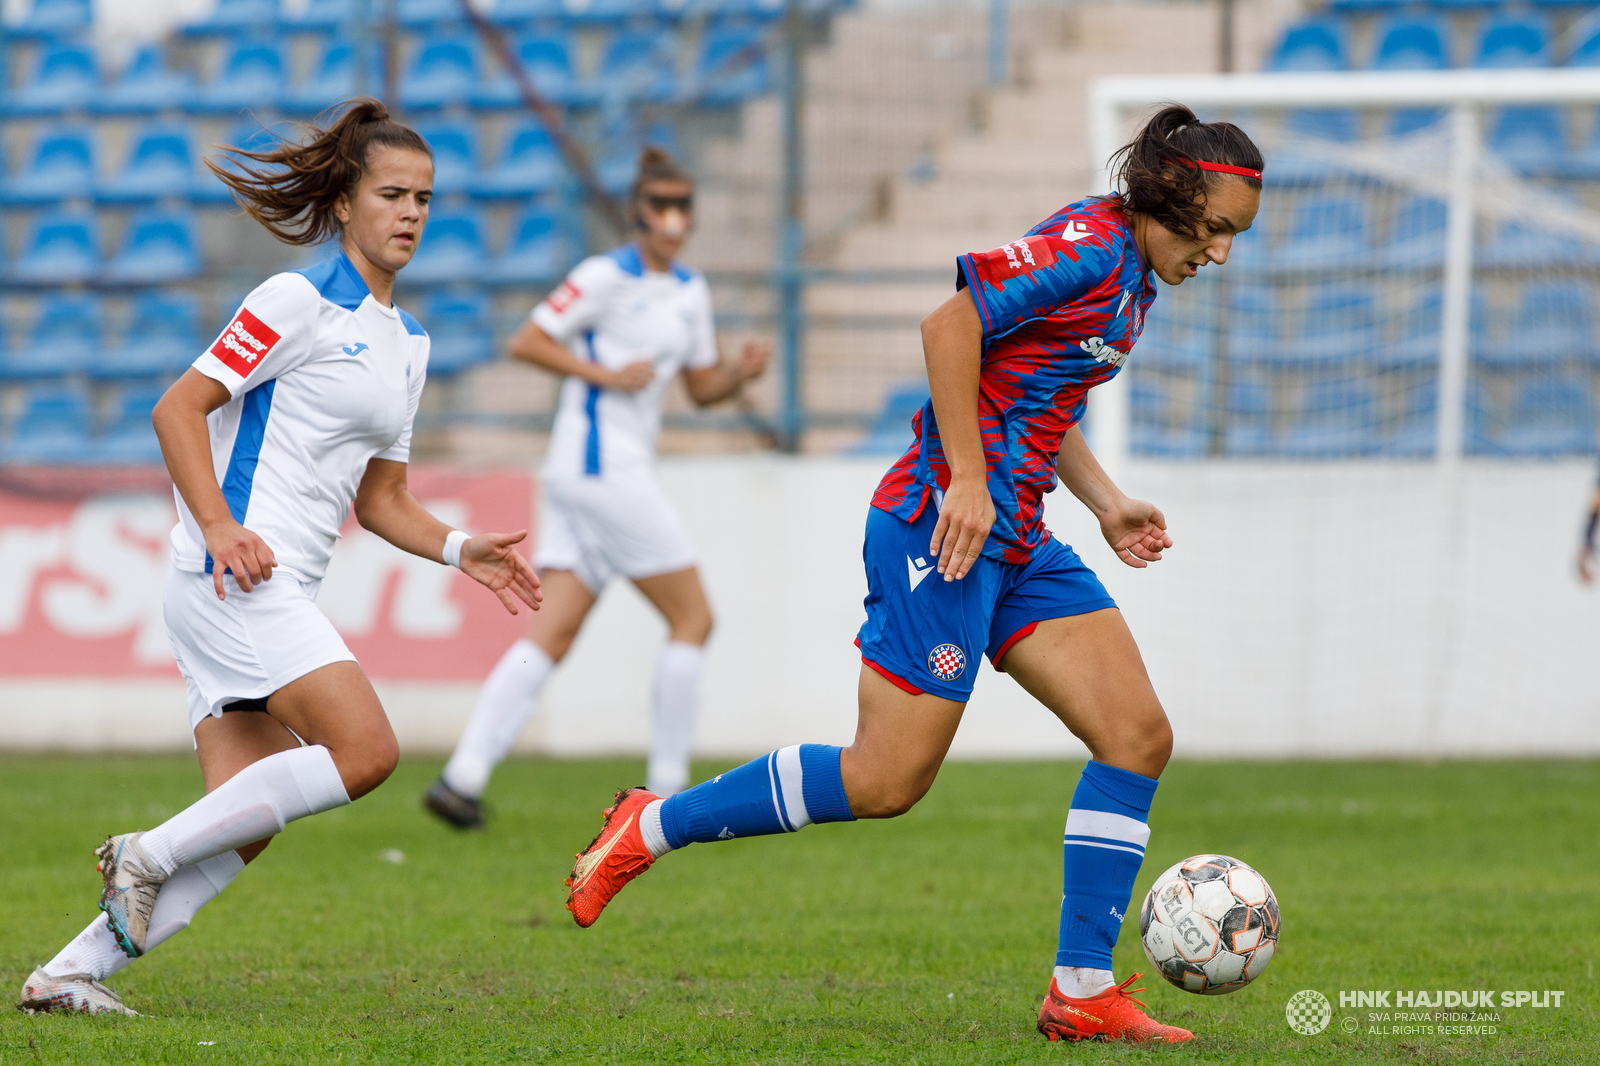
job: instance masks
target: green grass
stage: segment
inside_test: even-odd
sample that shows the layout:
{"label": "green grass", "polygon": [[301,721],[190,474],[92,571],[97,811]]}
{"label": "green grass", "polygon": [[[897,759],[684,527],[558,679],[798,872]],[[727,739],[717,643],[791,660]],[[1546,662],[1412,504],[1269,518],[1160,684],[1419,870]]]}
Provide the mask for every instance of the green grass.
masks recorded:
{"label": "green grass", "polygon": [[[641,776],[631,762],[512,762],[495,779],[493,827],[478,836],[449,833],[418,810],[418,796],[438,764],[411,760],[381,790],[353,806],[296,824],[184,933],[110,982],[146,1019],[27,1016],[0,1010],[0,1062],[342,1063],[465,1062],[972,1063],[1142,1060],[1228,1062],[1600,1062],[1595,962],[1600,950],[1600,763],[1173,765],[1156,799],[1151,847],[1131,913],[1154,875],[1187,854],[1216,850],[1252,861],[1274,885],[1284,914],[1281,948],[1263,979],[1221,999],[1190,996],[1151,979],[1144,998],[1157,1018],[1194,1029],[1199,1040],[1185,1048],[1048,1045],[1032,1028],[1055,948],[1061,829],[1078,767],[1062,764],[951,764],[921,806],[897,821],[813,827],[796,836],[694,847],[666,859],[620,897],[593,930],[579,931],[564,912],[562,880],[574,851],[592,836],[609,789]],[[151,826],[198,795],[198,772],[190,758],[0,758],[0,806],[7,860],[0,872],[0,968],[10,993],[92,916],[98,886],[90,850],[106,833]],[[1341,1033],[1340,989],[1564,989],[1561,1010],[1504,1010],[1495,1037],[1398,1037]],[[1287,997],[1304,987],[1320,990],[1336,1003],[1333,1028],[1313,1038],[1293,1033],[1283,1019]],[[1117,975],[1148,968],[1130,923],[1117,950]],[[406,855],[398,866],[379,857],[393,847]]]}

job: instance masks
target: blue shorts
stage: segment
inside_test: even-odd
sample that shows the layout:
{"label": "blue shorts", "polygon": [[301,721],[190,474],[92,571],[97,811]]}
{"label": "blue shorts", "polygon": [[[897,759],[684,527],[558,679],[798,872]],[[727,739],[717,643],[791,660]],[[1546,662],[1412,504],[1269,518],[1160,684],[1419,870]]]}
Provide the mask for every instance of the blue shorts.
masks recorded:
{"label": "blue shorts", "polygon": [[907,692],[928,693],[963,702],[971,696],[978,652],[984,652],[998,671],[1009,648],[1044,620],[1083,614],[1116,606],[1097,577],[1068,546],[1050,537],[1034,549],[1030,562],[1017,566],[982,556],[962,580],[946,582],[936,569],[937,559],[927,550],[938,518],[936,507],[928,506],[912,523],[874,507],[869,510],[863,554],[869,589],[865,604],[867,619],[856,638],[866,664]]}

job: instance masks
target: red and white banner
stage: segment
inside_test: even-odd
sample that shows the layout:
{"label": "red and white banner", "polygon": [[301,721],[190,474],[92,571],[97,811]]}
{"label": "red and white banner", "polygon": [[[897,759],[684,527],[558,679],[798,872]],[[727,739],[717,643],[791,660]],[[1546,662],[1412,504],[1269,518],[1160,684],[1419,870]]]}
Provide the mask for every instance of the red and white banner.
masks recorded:
{"label": "red and white banner", "polygon": [[[170,490],[99,494],[67,499],[0,488],[0,678],[177,677],[167,642],[161,604],[175,514]],[[480,680],[527,625],[528,610],[511,617],[495,596],[457,570],[403,553],[350,520],[335,551],[318,600],[370,677],[395,680]],[[411,467],[410,489],[423,505],[446,522],[472,532],[530,530],[530,539],[518,548],[532,555],[533,479],[523,472],[467,473],[443,468]]]}

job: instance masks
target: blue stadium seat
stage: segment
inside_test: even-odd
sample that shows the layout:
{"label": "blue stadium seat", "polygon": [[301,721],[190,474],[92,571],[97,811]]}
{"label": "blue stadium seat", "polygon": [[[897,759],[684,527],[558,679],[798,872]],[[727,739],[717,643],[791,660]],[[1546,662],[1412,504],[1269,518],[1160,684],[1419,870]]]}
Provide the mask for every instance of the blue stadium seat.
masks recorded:
{"label": "blue stadium seat", "polygon": [[1180,372],[1192,375],[1200,373],[1212,360],[1212,336],[1208,324],[1157,312],[1152,311],[1136,344],[1138,366],[1169,373]]}
{"label": "blue stadium seat", "polygon": [[18,23],[6,26],[5,31],[7,35],[21,38],[44,39],[67,36],[88,30],[92,23],[92,0],[33,0],[27,16]]}
{"label": "blue stadium seat", "polygon": [[1600,265],[1600,252],[1577,238],[1549,227],[1510,222],[1497,226],[1489,240],[1478,247],[1474,256],[1475,265],[1485,268],[1515,269],[1544,268],[1559,266],[1584,268]]}
{"label": "blue stadium seat", "polygon": [[890,389],[872,422],[866,436],[848,448],[846,453],[854,455],[900,455],[908,448],[913,439],[911,424],[913,417],[928,401],[930,394],[927,384],[922,381],[902,383]]}
{"label": "blue stadium seat", "polygon": [[627,127],[619,133],[602,138],[607,147],[600,155],[595,165],[596,174],[601,185],[610,195],[621,197],[628,193],[637,174],[638,160],[642,149],[647,143],[662,146],[674,155],[678,155],[675,134],[671,126],[658,122],[642,132]]}
{"label": "blue stadium seat", "polygon": [[432,122],[419,124],[417,130],[433,149],[434,169],[433,193],[436,197],[465,192],[478,169],[476,128],[471,122]]}
{"label": "blue stadium seat", "polygon": [[563,0],[566,20],[576,24],[619,23],[651,16],[658,14],[655,0]]}
{"label": "blue stadium seat", "polygon": [[1224,433],[1224,447],[1227,455],[1247,457],[1271,454],[1278,448],[1272,422],[1275,408],[1271,381],[1257,372],[1247,372],[1234,376],[1227,389],[1228,399],[1227,423]]}
{"label": "blue stadium seat", "polygon": [[1286,132],[1294,136],[1317,140],[1344,143],[1352,142],[1358,139],[1360,131],[1359,116],[1355,110],[1346,108],[1298,109],[1285,115]]}
{"label": "blue stadium seat", "polygon": [[283,16],[280,20],[280,28],[287,32],[322,31],[338,30],[350,22],[354,15],[352,0],[311,0],[299,14]]}
{"label": "blue stadium seat", "polygon": [[1500,343],[1474,344],[1474,361],[1492,370],[1511,370],[1592,359],[1596,352],[1593,310],[1595,295],[1591,284],[1575,281],[1537,281],[1525,283],[1518,308],[1508,333]]}
{"label": "blue stadium seat", "polygon": [[42,53],[35,68],[17,87],[7,90],[3,97],[5,113],[15,116],[36,116],[56,115],[88,107],[101,89],[97,58],[91,48],[72,44],[42,45]]}
{"label": "blue stadium seat", "polygon": [[1486,442],[1491,453],[1508,456],[1545,458],[1566,455],[1593,455],[1596,443],[1594,397],[1587,377],[1576,374],[1538,375],[1519,386],[1503,431]]}
{"label": "blue stadium seat", "polygon": [[468,186],[474,197],[486,199],[519,198],[538,194],[555,188],[565,174],[564,162],[557,147],[542,123],[533,121],[515,128],[509,133],[499,158],[492,168],[474,177]]}
{"label": "blue stadium seat", "polygon": [[1281,440],[1279,447],[1283,455],[1302,458],[1332,458],[1358,456],[1370,453],[1377,444],[1377,422],[1378,398],[1373,383],[1365,378],[1350,376],[1350,368],[1340,368],[1331,376],[1318,378],[1310,382],[1303,391],[1302,404]]}
{"label": "blue stadium seat", "polygon": [[1397,108],[1388,112],[1384,124],[1385,135],[1391,137],[1402,137],[1435,127],[1445,116],[1445,110],[1434,108]]}
{"label": "blue stadium seat", "polygon": [[23,465],[77,464],[91,462],[94,457],[90,437],[92,429],[91,409],[87,395],[81,390],[58,386],[46,386],[32,390],[26,398],[22,414],[12,432],[0,447],[0,463]]}
{"label": "blue stadium seat", "polygon": [[[532,78],[536,88],[545,99],[554,103],[572,102],[575,98],[575,78],[572,57],[573,47],[570,38],[563,34],[534,34],[520,39],[514,46],[519,61]],[[474,108],[522,108],[524,104],[519,85],[509,72],[502,70],[492,78],[474,88],[471,97]]]}
{"label": "blue stadium seat", "polygon": [[1510,17],[1502,16],[1486,20],[1479,37],[1474,63],[1474,67],[1495,69],[1541,67],[1551,65],[1549,24],[1541,17]]}
{"label": "blue stadium seat", "polygon": [[677,92],[675,66],[678,52],[676,35],[668,31],[623,29],[615,33],[605,48],[598,73],[589,88],[601,102],[660,101],[672,98]]}
{"label": "blue stadium seat", "polygon": [[1298,335],[1290,338],[1283,347],[1283,365],[1302,367],[1312,365],[1339,367],[1347,374],[1351,366],[1369,361],[1381,344],[1374,294],[1370,288],[1356,284],[1318,286],[1300,319]]}
{"label": "blue stadium seat", "polygon": [[1451,39],[1448,25],[1439,18],[1398,16],[1386,20],[1375,29],[1378,42],[1371,67],[1381,70],[1419,70],[1444,69],[1451,66],[1450,53],[1447,43]]}
{"label": "blue stadium seat", "polygon": [[302,114],[315,114],[356,95],[354,51],[350,43],[330,36],[323,44],[322,50],[313,64],[313,72],[304,83],[284,90],[280,101],[285,110]]}
{"label": "blue stadium seat", "polygon": [[1279,340],[1281,312],[1274,290],[1267,286],[1247,283],[1230,285],[1227,341],[1229,361],[1247,365],[1261,365],[1275,362],[1281,359],[1282,346]]}
{"label": "blue stadium seat", "polygon": [[1345,70],[1349,68],[1346,28],[1341,20],[1330,18],[1309,18],[1293,23],[1288,27],[1268,63],[1268,70],[1301,72]]}
{"label": "blue stadium seat", "polygon": [[9,352],[0,368],[0,380],[14,381],[54,378],[85,371],[104,351],[103,312],[100,299],[94,296],[51,293],[39,297],[35,318],[22,346]]}
{"label": "blue stadium seat", "polygon": [[1374,12],[1393,10],[1403,6],[1404,0],[1330,0],[1328,6],[1329,10],[1345,14],[1355,15]]}
{"label": "blue stadium seat", "polygon": [[420,316],[429,334],[430,346],[427,371],[430,378],[447,377],[495,358],[491,303],[482,293],[474,291],[436,293],[426,304]]}
{"label": "blue stadium seat", "polygon": [[1583,146],[1575,152],[1570,152],[1553,161],[1551,171],[1552,176],[1576,180],[1591,180],[1600,179],[1600,122],[1597,122],[1585,140]]}
{"label": "blue stadium seat", "polygon": [[188,109],[197,113],[221,113],[236,112],[273,105],[280,99],[285,87],[285,66],[281,49],[276,41],[245,38],[233,42],[226,53],[217,76],[191,94],[187,103]]}
{"label": "blue stadium seat", "polygon": [[695,69],[695,83],[690,95],[702,102],[713,104],[737,103],[769,92],[768,52],[764,33],[754,28],[724,27],[710,29],[706,32]]}
{"label": "blue stadium seat", "polygon": [[152,424],[153,409],[165,391],[162,387],[138,386],[123,389],[118,396],[115,411],[104,432],[90,443],[91,462],[104,465],[156,465],[162,462],[162,452]]}
{"label": "blue stadium seat", "polygon": [[1270,257],[1274,267],[1292,270],[1318,269],[1339,270],[1370,260],[1369,245],[1373,226],[1370,206],[1366,198],[1356,195],[1306,195],[1297,201],[1283,245]]}
{"label": "blue stadium seat", "polygon": [[1524,176],[1542,176],[1550,173],[1559,167],[1567,153],[1562,110],[1554,106],[1504,107],[1494,120],[1486,139],[1487,145],[1512,170]]}
{"label": "blue stadium seat", "polygon": [[468,36],[453,36],[440,39],[428,39],[417,53],[409,69],[401,79],[397,90],[403,106],[409,109],[429,109],[467,103],[477,81],[478,60],[475,38]]}
{"label": "blue stadium seat", "polygon": [[42,132],[35,143],[30,161],[26,167],[0,184],[0,203],[11,205],[55,203],[60,200],[87,197],[91,191],[94,171],[92,133],[87,128],[59,127]]}
{"label": "blue stadium seat", "polygon": [[553,282],[563,274],[568,264],[564,241],[559,231],[558,218],[550,208],[536,205],[525,209],[511,227],[512,235],[504,253],[487,264],[482,271],[482,280],[491,285],[536,285]]}
{"label": "blue stadium seat", "polygon": [[55,285],[87,282],[95,277],[100,267],[99,248],[100,240],[98,223],[92,215],[82,212],[52,212],[35,215],[21,255],[6,271],[7,280],[13,284],[34,285]]}
{"label": "blue stadium seat", "polygon": [[151,114],[181,106],[194,90],[193,78],[189,73],[172,70],[166,66],[162,49],[156,44],[139,49],[114,83],[97,94],[91,105],[95,112],[101,114]]}
{"label": "blue stadium seat", "polygon": [[187,198],[195,182],[195,165],[190,133],[185,127],[167,124],[145,126],[133,136],[126,164],[115,176],[96,183],[95,198],[104,203],[139,203],[175,197]]}
{"label": "blue stadium seat", "polygon": [[199,330],[200,312],[198,298],[186,293],[152,290],[141,293],[135,300],[121,341],[88,367],[90,376],[108,380],[176,376],[189,366],[200,353],[202,340]]}
{"label": "blue stadium seat", "polygon": [[459,0],[394,0],[396,18],[402,26],[413,29],[433,28],[443,24],[459,23],[464,20]]}
{"label": "blue stadium seat", "polygon": [[561,0],[496,0],[490,11],[491,20],[501,25],[515,26],[530,22],[541,22],[559,19],[565,13]]}
{"label": "blue stadium seat", "polygon": [[1196,417],[1201,412],[1193,408],[1174,405],[1171,381],[1166,375],[1135,369],[1130,391],[1130,405],[1132,418],[1131,447],[1135,454],[1168,458],[1195,458],[1205,454],[1208,442],[1206,433]]}
{"label": "blue stadium seat", "polygon": [[419,250],[405,270],[405,283],[418,285],[475,280],[488,254],[483,238],[483,221],[479,212],[438,210],[432,213],[425,229]]}
{"label": "blue stadium seat", "polygon": [[1565,65],[1576,67],[1589,67],[1600,66],[1600,27],[1597,27],[1580,38],[1573,46],[1565,61]]}
{"label": "blue stadium seat", "polygon": [[1442,310],[1442,287],[1437,283],[1430,283],[1429,287],[1418,293],[1415,301],[1401,312],[1397,336],[1378,350],[1373,361],[1377,368],[1389,370],[1414,370],[1419,367],[1436,366],[1440,355]]}
{"label": "blue stadium seat", "polygon": [[[282,142],[279,136],[253,119],[245,119],[232,127],[221,140],[221,144],[250,151],[265,151]],[[207,168],[197,177],[191,197],[197,203],[227,205],[235,202],[227,189]],[[239,158],[231,152],[212,153],[211,158],[225,169],[236,172],[240,169]]]}
{"label": "blue stadium seat", "polygon": [[784,0],[688,0],[683,9],[686,14],[702,15],[714,19],[735,19],[759,21],[768,21],[782,17],[784,10]]}
{"label": "blue stadium seat", "polygon": [[279,0],[217,0],[215,8],[207,18],[184,26],[181,32],[187,36],[200,36],[233,34],[245,30],[268,30],[276,28],[281,16]]}
{"label": "blue stadium seat", "polygon": [[1400,204],[1386,240],[1379,250],[1380,260],[1386,266],[1404,269],[1432,269],[1441,266],[1444,259],[1447,206],[1442,200],[1414,195]]}
{"label": "blue stadium seat", "polygon": [[198,275],[201,268],[199,243],[194,217],[186,213],[163,211],[147,211],[130,219],[120,250],[107,264],[102,276],[110,284],[149,285],[184,280]]}

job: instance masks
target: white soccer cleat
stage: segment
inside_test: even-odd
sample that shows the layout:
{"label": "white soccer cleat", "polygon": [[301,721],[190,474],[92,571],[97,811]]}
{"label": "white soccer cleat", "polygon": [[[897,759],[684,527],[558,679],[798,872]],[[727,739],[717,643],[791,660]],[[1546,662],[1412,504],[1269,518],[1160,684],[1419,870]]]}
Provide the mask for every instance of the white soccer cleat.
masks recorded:
{"label": "white soccer cleat", "polygon": [[18,1009],[26,1013],[75,1013],[96,1015],[111,1014],[136,1017],[138,1013],[127,1007],[116,993],[85,974],[76,974],[53,978],[38,967],[23,984]]}
{"label": "white soccer cleat", "polygon": [[151,914],[161,887],[167,877],[158,871],[138,843],[142,833],[128,833],[109,838],[96,852],[100,860],[96,867],[103,873],[104,887],[98,907],[107,914],[109,925],[119,945],[130,958],[137,958],[145,952]]}

